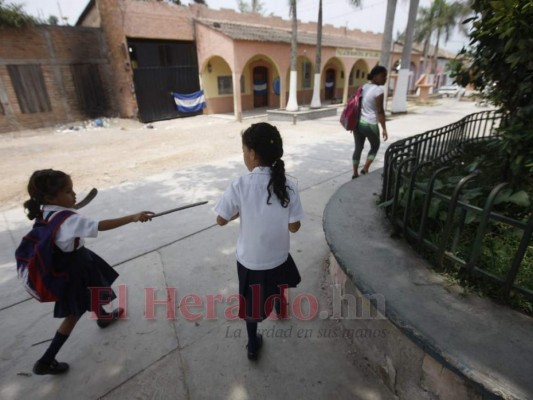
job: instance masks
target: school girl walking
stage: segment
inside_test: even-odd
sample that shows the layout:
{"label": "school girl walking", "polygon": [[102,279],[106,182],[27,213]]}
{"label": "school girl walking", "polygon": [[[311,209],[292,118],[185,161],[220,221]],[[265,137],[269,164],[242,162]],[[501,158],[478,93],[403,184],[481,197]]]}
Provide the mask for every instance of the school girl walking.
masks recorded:
{"label": "school girl walking", "polygon": [[295,183],[286,178],[283,157],[283,145],[281,136],[277,128],[267,123],[258,123],[252,125],[242,133],[242,146],[244,162],[250,173],[234,180],[224,193],[215,206],[217,224],[224,226],[231,220],[240,218],[240,229],[236,249],[237,266],[240,300],[239,317],[245,320],[248,334],[247,355],[250,360],[256,360],[262,345],[262,335],[257,333],[258,323],[265,319],[272,310],[272,297],[279,297],[284,287],[294,287],[301,279],[292,258],[289,253],[290,243],[289,232],[296,233],[304,216],[298,191]]}
{"label": "school girl walking", "polygon": [[[54,317],[63,319],[49,347],[40,359],[34,364],[33,371],[37,375],[66,373],[70,366],[66,363],[57,361],[55,357],[72,332],[80,317],[88,310],[96,313],[98,326],[104,328],[120,317],[124,310],[119,307],[108,314],[101,305],[108,304],[116,297],[110,286],[118,276],[117,272],[104,260],[84,246],[84,238],[97,236],[99,231],[114,229],[133,222],[147,222],[154,213],[144,211],[139,213],[113,219],[98,221],[73,212],[60,224],[55,237],[53,257],[55,273],[68,275],[68,281],[61,296],[54,306]],[[61,171],[47,169],[33,172],[28,184],[29,199],[24,204],[28,218],[49,222],[54,218],[59,218],[61,213],[72,210],[76,203],[76,196],[70,176]],[[98,299],[91,299],[91,293],[97,293]]]}
{"label": "school girl walking", "polygon": [[[372,69],[368,75],[369,83],[363,85],[361,114],[358,126],[354,132],[355,148],[352,156],[353,170],[352,180],[368,173],[370,167],[376,156],[380,146],[380,135],[378,123],[381,125],[383,139],[385,142],[388,138],[384,107],[384,91],[383,86],[386,82],[387,78],[387,68],[377,65]],[[366,161],[359,173],[358,170],[365,141],[367,138],[371,146],[368,153]]]}

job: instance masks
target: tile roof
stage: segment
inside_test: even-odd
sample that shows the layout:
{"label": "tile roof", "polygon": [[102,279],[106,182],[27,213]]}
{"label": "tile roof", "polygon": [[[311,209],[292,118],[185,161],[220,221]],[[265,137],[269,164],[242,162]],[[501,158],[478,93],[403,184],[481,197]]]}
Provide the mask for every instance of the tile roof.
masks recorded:
{"label": "tile roof", "polygon": [[[213,30],[217,31],[234,40],[239,40],[265,42],[286,43],[291,43],[291,30],[282,28],[263,25],[238,23],[230,21],[212,20],[198,17],[197,21]],[[379,50],[381,46],[381,35],[371,34],[376,37],[370,40],[367,34],[360,35],[361,32],[355,32],[347,31],[348,35],[342,36],[323,33],[322,40],[322,46],[327,47],[370,49]],[[316,32],[297,31],[298,44],[316,45]]]}

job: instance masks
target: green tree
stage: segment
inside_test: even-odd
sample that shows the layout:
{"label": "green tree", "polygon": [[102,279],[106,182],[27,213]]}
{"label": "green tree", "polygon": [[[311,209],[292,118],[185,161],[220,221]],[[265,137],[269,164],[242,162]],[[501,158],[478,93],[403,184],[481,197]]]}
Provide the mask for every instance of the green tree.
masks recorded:
{"label": "green tree", "polygon": [[397,0],[387,0],[387,6],[386,15],[383,35],[381,49],[379,64],[387,68],[389,67],[393,33],[393,28],[397,3]]}
{"label": "green tree", "polygon": [[320,94],[321,72],[321,60],[322,26],[322,0],[319,0],[319,6],[317,24],[317,41],[316,50],[315,69],[313,91],[312,98],[310,106],[312,108],[320,108],[321,106]]}
{"label": "green tree", "polygon": [[411,52],[413,40],[415,23],[418,10],[419,0],[410,0],[410,5],[409,9],[407,25],[405,33],[405,40],[402,53],[401,64],[392,103],[392,112],[407,112],[407,97],[410,66]]}
{"label": "green tree", "polygon": [[[466,3],[455,1],[447,4],[446,0],[434,0],[429,7],[420,7],[415,27],[415,42],[424,43],[424,68],[427,73],[436,73],[437,59],[441,41],[442,40],[447,43],[453,31],[458,27],[462,27],[461,21],[472,12],[470,6]],[[432,40],[434,38],[431,68],[429,61],[429,50]]]}
{"label": "green tree", "polygon": [[471,64],[466,66],[468,74],[461,71],[463,79],[466,75],[481,90],[485,89],[488,97],[507,117],[501,129],[503,145],[501,147],[509,168],[504,168],[507,179],[511,179],[512,183],[517,183],[524,179],[532,181],[533,173],[533,51],[533,24],[533,3],[529,0],[473,0],[472,8],[476,15],[471,19],[473,27],[470,33],[470,51],[462,50],[471,60]]}
{"label": "green tree", "polygon": [[262,1],[260,0],[253,0],[249,3],[245,0],[238,0],[238,8],[241,13],[246,13],[250,12],[254,13],[263,14],[265,11],[264,5]]}
{"label": "green tree", "polygon": [[27,14],[23,9],[23,5],[19,4],[5,4],[4,0],[0,0],[0,27],[13,27],[18,28],[35,25],[39,23],[37,19]]}
{"label": "green tree", "polygon": [[54,15],[50,15],[48,18],[47,23],[54,26],[58,25],[59,21],[58,17],[57,17]]}

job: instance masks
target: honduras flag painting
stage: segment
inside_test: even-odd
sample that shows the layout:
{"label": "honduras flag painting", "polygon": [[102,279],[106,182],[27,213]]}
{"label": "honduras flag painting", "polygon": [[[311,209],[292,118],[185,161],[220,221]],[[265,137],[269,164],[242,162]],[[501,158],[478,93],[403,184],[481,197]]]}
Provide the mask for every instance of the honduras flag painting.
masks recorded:
{"label": "honduras flag painting", "polygon": [[266,95],[267,93],[267,82],[263,80],[254,80],[253,90],[255,95]]}
{"label": "honduras flag painting", "polygon": [[202,89],[198,91],[193,93],[188,94],[184,94],[172,93],[175,101],[177,110],[184,113],[193,112],[198,112],[206,107],[204,93]]}

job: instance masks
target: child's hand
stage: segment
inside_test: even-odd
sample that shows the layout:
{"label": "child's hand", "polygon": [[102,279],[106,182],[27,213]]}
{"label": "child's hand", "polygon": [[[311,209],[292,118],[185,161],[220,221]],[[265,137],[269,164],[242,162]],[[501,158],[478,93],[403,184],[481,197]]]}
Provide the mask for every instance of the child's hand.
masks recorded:
{"label": "child's hand", "polygon": [[151,221],[152,218],[155,213],[153,212],[147,211],[143,211],[132,215],[132,222],[142,222]]}

